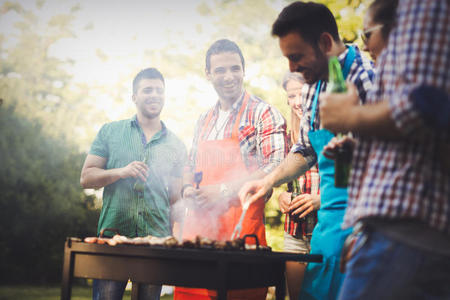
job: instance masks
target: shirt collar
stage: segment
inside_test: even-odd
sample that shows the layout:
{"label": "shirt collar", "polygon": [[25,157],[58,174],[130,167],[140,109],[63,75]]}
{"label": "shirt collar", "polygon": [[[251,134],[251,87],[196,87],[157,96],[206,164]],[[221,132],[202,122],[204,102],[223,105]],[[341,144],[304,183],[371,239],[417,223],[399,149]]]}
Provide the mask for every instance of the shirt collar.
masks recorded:
{"label": "shirt collar", "polygon": [[356,44],[355,46],[354,44],[350,45],[349,46],[348,44],[344,46],[346,46],[346,50],[339,55],[338,54],[338,59],[342,67],[343,63],[344,65],[345,59],[349,51],[349,49],[352,45],[354,48],[356,53],[360,52],[359,51],[359,49]]}
{"label": "shirt collar", "polygon": [[[160,131],[155,136],[159,134],[160,136],[158,137],[162,137],[167,135],[168,130],[164,122],[162,121],[160,121],[162,127]],[[134,115],[130,120],[130,125],[137,128],[140,128],[140,126],[137,120],[137,115]]]}
{"label": "shirt collar", "polygon": [[342,53],[338,55],[338,59],[341,65],[343,65],[344,62],[346,57],[349,50],[349,46],[347,44],[346,46],[346,50],[342,52]]}
{"label": "shirt collar", "polygon": [[[238,110],[242,104],[246,91],[244,90],[240,96],[238,100],[233,103],[231,108],[233,112],[234,111]],[[218,114],[220,107],[220,103],[218,100],[215,106],[215,110]]]}

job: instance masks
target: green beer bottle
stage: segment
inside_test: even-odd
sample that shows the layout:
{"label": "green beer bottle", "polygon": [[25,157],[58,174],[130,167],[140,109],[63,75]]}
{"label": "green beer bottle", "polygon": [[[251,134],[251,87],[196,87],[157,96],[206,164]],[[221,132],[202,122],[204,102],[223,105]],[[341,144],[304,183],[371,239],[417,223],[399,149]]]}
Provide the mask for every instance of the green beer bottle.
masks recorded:
{"label": "green beer bottle", "polygon": [[329,67],[329,76],[327,86],[327,92],[332,93],[343,93],[347,91],[347,89],[344,77],[341,68],[341,66],[337,58],[337,57],[334,56],[329,59],[328,69]]}
{"label": "green beer bottle", "polygon": [[[139,178],[135,181],[133,188],[136,192],[143,193],[145,189],[146,183]],[[148,164],[148,158],[146,154],[144,154],[143,162],[144,164]]]}
{"label": "green beer bottle", "polygon": [[[347,187],[350,170],[351,166],[352,154],[352,149],[347,143],[337,149],[335,160],[335,175],[334,173],[336,187]],[[327,92],[332,93],[343,93],[347,91],[345,80],[341,68],[341,66],[337,58],[333,56],[329,60],[329,77],[327,85]],[[337,137],[341,138],[345,136],[341,133],[337,133]]]}

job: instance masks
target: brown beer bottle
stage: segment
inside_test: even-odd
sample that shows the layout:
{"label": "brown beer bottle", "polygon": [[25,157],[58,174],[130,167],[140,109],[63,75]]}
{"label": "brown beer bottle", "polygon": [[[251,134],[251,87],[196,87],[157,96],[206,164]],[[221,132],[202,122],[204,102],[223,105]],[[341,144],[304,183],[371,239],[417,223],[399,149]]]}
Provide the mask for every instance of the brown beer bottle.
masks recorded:
{"label": "brown beer bottle", "polygon": [[[299,195],[301,194],[300,186],[298,180],[299,179],[295,179],[291,182],[290,183],[292,187],[291,196],[291,202]],[[300,221],[299,214],[295,215],[290,212],[289,215],[290,220],[295,221],[293,222],[298,222]],[[288,185],[288,192],[289,190],[289,183]]]}

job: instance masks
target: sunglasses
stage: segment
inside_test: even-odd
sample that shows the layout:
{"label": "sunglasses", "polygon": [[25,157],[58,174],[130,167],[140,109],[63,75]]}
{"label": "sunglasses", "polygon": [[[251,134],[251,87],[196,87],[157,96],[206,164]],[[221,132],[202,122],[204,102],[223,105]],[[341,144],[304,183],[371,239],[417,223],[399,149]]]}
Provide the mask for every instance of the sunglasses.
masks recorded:
{"label": "sunglasses", "polygon": [[381,28],[385,25],[382,24],[378,24],[380,25],[376,25],[364,31],[360,34],[361,36],[361,38],[364,44],[368,44],[367,43],[371,36],[372,32]]}

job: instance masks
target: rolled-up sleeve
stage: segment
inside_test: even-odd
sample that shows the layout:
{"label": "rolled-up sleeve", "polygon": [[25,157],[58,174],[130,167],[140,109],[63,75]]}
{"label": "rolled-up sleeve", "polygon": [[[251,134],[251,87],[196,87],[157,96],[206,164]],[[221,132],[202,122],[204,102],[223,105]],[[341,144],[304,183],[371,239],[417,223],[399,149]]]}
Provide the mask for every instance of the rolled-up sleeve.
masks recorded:
{"label": "rolled-up sleeve", "polygon": [[286,122],[280,112],[273,107],[265,104],[267,106],[263,111],[257,123],[256,128],[257,158],[260,169],[266,173],[269,173],[279,165],[285,157],[288,152],[288,147],[286,129]]}
{"label": "rolled-up sleeve", "polygon": [[302,95],[302,108],[303,114],[300,123],[299,135],[297,143],[291,148],[290,152],[295,153],[299,153],[304,157],[308,164],[310,168],[317,162],[317,156],[311,144],[309,139],[308,134],[313,128],[311,127],[312,109],[312,93],[314,93],[316,86],[314,85],[308,86],[304,85],[304,89]]}
{"label": "rolled-up sleeve", "polygon": [[[387,73],[393,77],[391,81],[395,86],[393,95],[388,98],[391,111],[391,116],[397,127],[406,135],[428,134],[429,130],[424,124],[424,112],[420,110],[420,105],[415,105],[414,101],[427,101],[431,99],[418,99],[414,97],[414,91],[424,86],[435,88],[449,94],[450,88],[448,79],[450,63],[450,6],[449,1],[427,1],[415,0],[410,2],[397,13],[398,26],[392,33],[387,51],[388,52],[385,69]],[[448,97],[442,103],[449,102]],[[391,63],[394,67],[388,67]]]}

